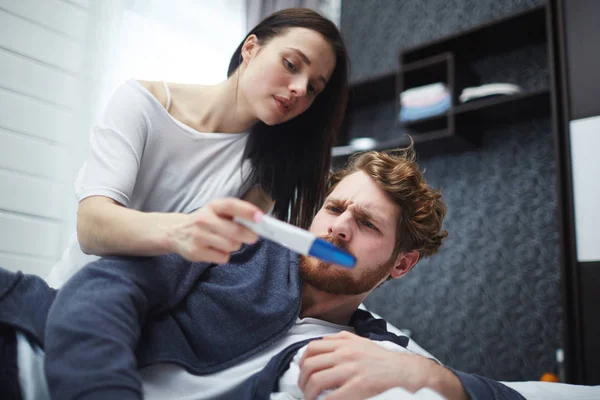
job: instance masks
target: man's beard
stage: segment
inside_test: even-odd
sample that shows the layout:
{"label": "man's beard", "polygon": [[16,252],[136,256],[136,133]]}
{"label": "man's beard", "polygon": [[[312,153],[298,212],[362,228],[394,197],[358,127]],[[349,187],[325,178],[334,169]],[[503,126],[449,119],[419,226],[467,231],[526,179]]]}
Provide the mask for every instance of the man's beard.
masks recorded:
{"label": "man's beard", "polygon": [[[299,265],[300,269],[300,275],[304,282],[322,291],[333,294],[346,295],[356,295],[368,292],[376,287],[389,274],[394,262],[395,257],[391,257],[388,261],[374,266],[364,267],[363,271],[359,273],[352,268],[347,268],[331,264],[315,258],[310,258],[306,256],[301,256]],[[326,237],[321,238],[347,251],[347,244],[337,238]]]}

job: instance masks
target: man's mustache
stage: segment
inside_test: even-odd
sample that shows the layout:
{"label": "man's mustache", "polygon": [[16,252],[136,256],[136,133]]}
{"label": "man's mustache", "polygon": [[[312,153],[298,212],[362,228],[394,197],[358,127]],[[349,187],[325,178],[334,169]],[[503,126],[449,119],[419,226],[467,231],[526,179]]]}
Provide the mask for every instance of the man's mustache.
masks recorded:
{"label": "man's mustache", "polygon": [[358,257],[350,251],[349,251],[347,242],[340,239],[339,237],[328,234],[329,235],[324,235],[319,237],[319,238],[324,240],[347,252],[356,258]]}

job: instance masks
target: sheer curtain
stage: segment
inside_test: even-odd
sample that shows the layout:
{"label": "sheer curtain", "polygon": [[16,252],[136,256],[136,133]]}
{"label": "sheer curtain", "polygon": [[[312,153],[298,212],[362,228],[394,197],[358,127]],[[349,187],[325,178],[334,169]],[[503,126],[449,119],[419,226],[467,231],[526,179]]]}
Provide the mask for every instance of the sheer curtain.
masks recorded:
{"label": "sheer curtain", "polygon": [[310,8],[320,13],[334,22],[340,28],[341,4],[342,0],[247,0],[246,4],[247,12],[247,19],[246,24],[248,31],[253,28],[256,24],[269,15],[275,12],[286,8],[297,7]]}
{"label": "sheer curtain", "polygon": [[225,79],[230,56],[245,35],[246,11],[245,0],[223,0],[219,1],[203,0],[105,0],[92,3],[92,21],[87,41],[87,55],[89,75],[83,85],[90,98],[90,106],[95,114],[100,111],[110,95],[120,83],[131,77],[146,80],[163,80],[190,83],[216,83]]}

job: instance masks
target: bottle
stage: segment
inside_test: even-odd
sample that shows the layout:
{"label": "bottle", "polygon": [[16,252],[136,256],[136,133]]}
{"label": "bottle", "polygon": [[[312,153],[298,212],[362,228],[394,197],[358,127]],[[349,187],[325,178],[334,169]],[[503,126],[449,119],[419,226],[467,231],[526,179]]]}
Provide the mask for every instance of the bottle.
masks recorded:
{"label": "bottle", "polygon": [[558,348],[556,351],[556,355],[557,369],[559,381],[563,383],[566,383],[565,371],[564,358],[564,352],[562,348]]}

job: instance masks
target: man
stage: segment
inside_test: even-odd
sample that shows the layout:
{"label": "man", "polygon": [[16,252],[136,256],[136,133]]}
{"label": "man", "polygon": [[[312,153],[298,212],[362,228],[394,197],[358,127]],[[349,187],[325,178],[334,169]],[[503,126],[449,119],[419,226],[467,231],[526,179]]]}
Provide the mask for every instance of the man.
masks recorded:
{"label": "man", "polygon": [[[400,386],[412,392],[428,387],[450,399],[482,398],[522,398],[518,393],[494,381],[449,370],[424,357],[406,352],[408,338],[392,335],[367,313],[357,309],[370,292],[387,280],[402,278],[422,258],[436,253],[447,233],[441,229],[445,211],[440,193],[428,186],[415,163],[412,148],[396,156],[372,152],[361,155],[347,168],[332,176],[329,195],[312,223],[311,232],[353,253],[357,258],[356,268],[348,269],[296,254],[264,239],[233,254],[229,263],[224,265],[193,264],[174,256],[143,258],[105,258],[90,264],[68,282],[53,300],[54,293],[34,277],[0,273],[0,284],[10,288],[0,300],[0,322],[19,328],[46,348],[46,373],[51,395],[56,398],[114,398],[125,399],[152,398],[185,398],[192,393],[195,398],[266,398],[290,381],[294,359],[300,367],[291,381],[309,400],[328,390],[329,398],[364,399]],[[365,338],[390,342],[386,349]],[[45,316],[53,299],[46,324]]]}

